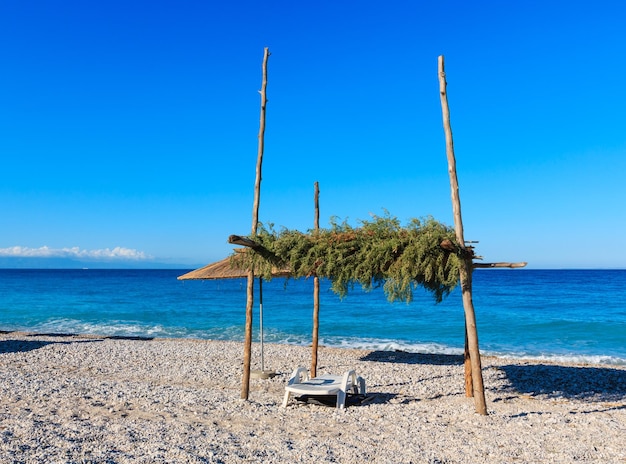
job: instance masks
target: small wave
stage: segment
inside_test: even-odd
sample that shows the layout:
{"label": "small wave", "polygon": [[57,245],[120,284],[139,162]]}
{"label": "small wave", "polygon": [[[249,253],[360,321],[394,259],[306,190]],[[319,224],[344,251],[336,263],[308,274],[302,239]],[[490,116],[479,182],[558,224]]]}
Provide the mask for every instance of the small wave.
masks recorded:
{"label": "small wave", "polygon": [[[51,320],[29,327],[10,327],[10,329],[44,333],[68,333],[110,336],[128,336],[162,338],[204,339],[230,341],[243,341],[244,336],[243,328],[239,326],[199,329],[192,329],[181,327],[164,326],[159,324],[147,324],[136,321],[123,321],[89,322],[69,318]],[[374,351],[401,351],[410,353],[431,354],[462,355],[465,350],[461,347],[431,342],[419,342],[384,339],[349,337],[322,337],[319,345],[336,348],[351,349],[360,349]],[[554,363],[607,365],[626,366],[626,358],[608,355],[540,353],[517,351],[487,350],[483,349],[480,353],[484,356],[494,356],[505,359],[539,361]],[[310,334],[292,334],[278,330],[269,329],[264,334],[264,343],[270,343],[306,346],[311,344]],[[260,341],[259,333],[255,332],[253,340],[256,344]]]}
{"label": "small wave", "polygon": [[348,339],[334,338],[329,338],[321,340],[321,344],[331,347],[354,349],[361,349],[375,351],[401,351],[410,353],[431,354],[444,354],[457,355],[463,353],[463,349],[435,343],[403,342],[402,341],[379,339],[366,339],[354,338]]}
{"label": "small wave", "polygon": [[160,325],[154,325],[150,326],[136,322],[109,321],[105,323],[95,323],[72,319],[55,319],[38,324],[24,329],[35,332],[58,333],[70,333],[96,335],[117,336],[132,336],[155,337],[162,337],[172,330],[166,329]]}
{"label": "small wave", "polygon": [[[350,337],[322,337],[319,341],[320,345],[333,348],[352,349],[360,349],[374,351],[402,351],[411,353],[432,354],[443,354],[458,355],[463,353],[463,349],[442,344],[432,343],[406,342],[388,339],[381,339]],[[278,331],[272,331],[264,335],[264,342],[269,343],[298,345],[305,346],[311,344],[311,340],[310,335],[299,335],[289,334]],[[258,341],[258,336],[253,340]]]}
{"label": "small wave", "polygon": [[551,363],[566,364],[581,364],[604,365],[609,365],[622,366],[626,365],[626,358],[604,355],[567,354],[569,355],[557,354],[543,354],[521,353],[512,353],[493,351],[482,351],[482,356],[493,356],[506,359],[517,360],[542,361]]}
{"label": "small wave", "polygon": [[158,324],[147,324],[136,321],[122,321],[90,322],[73,319],[55,319],[32,326],[26,327],[14,327],[14,329],[32,332],[57,333],[68,333],[109,336],[135,336],[159,338],[185,338],[218,339],[228,340],[237,338],[237,332],[242,332],[238,328],[229,330],[223,328],[211,330],[193,330],[183,327],[175,327]]}

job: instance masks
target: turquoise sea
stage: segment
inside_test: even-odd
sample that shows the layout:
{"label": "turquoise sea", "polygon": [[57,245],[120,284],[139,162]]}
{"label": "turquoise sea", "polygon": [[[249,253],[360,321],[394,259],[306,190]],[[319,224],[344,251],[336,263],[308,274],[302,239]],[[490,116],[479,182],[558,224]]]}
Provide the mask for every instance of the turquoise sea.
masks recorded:
{"label": "turquoise sea", "polygon": [[[210,281],[177,281],[186,270],[70,270],[0,269],[0,330],[48,333],[79,333],[122,336],[194,338],[228,340],[243,340],[246,298],[245,279]],[[481,352],[501,356],[626,365],[626,270],[507,270],[478,270],[474,272],[474,299]],[[381,288],[367,293],[357,286],[342,300],[331,291],[329,282],[321,281],[320,342],[328,346],[369,348],[428,353],[462,353],[464,341],[464,320],[460,289],[456,290],[441,303],[436,304],[432,296],[418,289],[412,303],[388,303]],[[264,341],[275,343],[307,344],[311,342],[313,287],[312,279],[293,280],[276,279],[263,283]],[[257,280],[254,329],[255,340],[259,340],[258,284]]]}

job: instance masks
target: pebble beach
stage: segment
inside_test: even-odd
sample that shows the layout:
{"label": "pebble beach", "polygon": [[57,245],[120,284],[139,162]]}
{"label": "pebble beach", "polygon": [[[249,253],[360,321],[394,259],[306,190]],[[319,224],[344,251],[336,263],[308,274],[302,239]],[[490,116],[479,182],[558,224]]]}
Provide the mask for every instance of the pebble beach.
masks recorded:
{"label": "pebble beach", "polygon": [[[462,359],[458,356],[330,348],[320,347],[318,373],[338,374],[352,368],[367,381],[368,395],[342,411],[330,406],[291,401],[286,408],[281,407],[286,382],[296,366],[310,366],[310,348],[304,346],[264,344],[265,368],[278,373],[271,379],[251,379],[249,400],[240,400],[243,345],[237,342],[181,339],[152,339],[4,332],[0,334],[0,463],[275,463],[312,462],[439,463],[569,463],[573,462],[626,463],[626,366],[605,365],[569,365],[484,356],[482,363],[488,416],[476,414],[473,399],[465,397]],[[259,345],[253,345],[253,360],[259,360]]]}

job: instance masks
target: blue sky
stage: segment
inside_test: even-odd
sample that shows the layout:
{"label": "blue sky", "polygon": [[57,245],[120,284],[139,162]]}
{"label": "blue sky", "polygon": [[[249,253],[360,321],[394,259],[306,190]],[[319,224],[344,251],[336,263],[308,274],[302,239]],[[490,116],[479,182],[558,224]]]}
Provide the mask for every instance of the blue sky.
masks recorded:
{"label": "blue sky", "polygon": [[626,3],[618,1],[524,1],[252,2],[158,1],[56,2],[8,0],[0,3],[0,152],[3,170],[0,185],[0,256],[60,256],[128,260],[197,266],[230,255],[229,235],[250,233],[259,118],[259,95],[263,47],[270,47],[266,143],[260,212],[260,221],[305,231],[313,226],[313,184],[319,182],[322,227],[334,216],[356,223],[386,210],[403,221],[429,215],[453,225],[437,73],[437,56],[444,54],[466,240],[478,240],[477,251],[487,261],[529,261],[529,268],[626,268],[626,248],[621,246],[626,227],[624,175],[626,171],[626,56]]}

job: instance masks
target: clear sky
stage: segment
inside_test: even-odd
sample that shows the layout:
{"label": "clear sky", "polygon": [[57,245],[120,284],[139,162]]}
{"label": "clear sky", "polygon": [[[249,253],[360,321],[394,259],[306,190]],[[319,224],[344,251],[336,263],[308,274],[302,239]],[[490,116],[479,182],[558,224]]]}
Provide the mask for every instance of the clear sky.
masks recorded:
{"label": "clear sky", "polygon": [[453,226],[437,71],[437,56],[444,54],[466,240],[478,240],[477,253],[488,261],[529,261],[529,268],[626,268],[626,186],[626,1],[312,1],[73,1],[0,1],[0,256],[75,256],[123,259],[197,266],[229,256],[228,235],[250,233],[256,157],[263,48],[270,47],[266,142],[260,212],[260,221],[303,231],[313,227],[313,185],[319,181],[322,227],[334,216],[355,223],[386,210],[403,221],[430,215]]}

